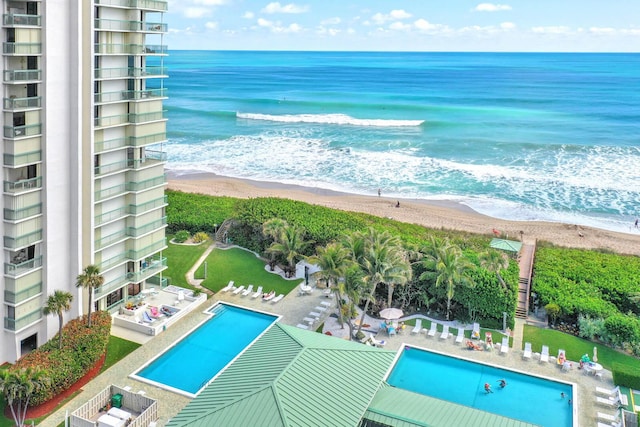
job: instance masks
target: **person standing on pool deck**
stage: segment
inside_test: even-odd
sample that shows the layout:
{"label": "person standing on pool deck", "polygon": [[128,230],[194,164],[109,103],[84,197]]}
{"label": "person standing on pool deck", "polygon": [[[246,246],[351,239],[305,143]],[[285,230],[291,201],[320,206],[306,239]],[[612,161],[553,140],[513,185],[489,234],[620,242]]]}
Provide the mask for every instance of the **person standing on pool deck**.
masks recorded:
{"label": "person standing on pool deck", "polygon": [[489,383],[486,383],[485,382],[484,387],[486,394],[493,393],[493,390],[492,392],[491,387]]}

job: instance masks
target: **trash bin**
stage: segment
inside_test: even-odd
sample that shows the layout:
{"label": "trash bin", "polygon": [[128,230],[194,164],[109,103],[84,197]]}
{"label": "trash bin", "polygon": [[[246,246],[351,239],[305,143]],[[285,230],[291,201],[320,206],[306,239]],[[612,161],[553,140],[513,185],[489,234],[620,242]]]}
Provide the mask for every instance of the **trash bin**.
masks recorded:
{"label": "trash bin", "polygon": [[111,406],[117,408],[121,408],[122,406],[122,394],[118,393],[119,394],[114,394],[111,399]]}

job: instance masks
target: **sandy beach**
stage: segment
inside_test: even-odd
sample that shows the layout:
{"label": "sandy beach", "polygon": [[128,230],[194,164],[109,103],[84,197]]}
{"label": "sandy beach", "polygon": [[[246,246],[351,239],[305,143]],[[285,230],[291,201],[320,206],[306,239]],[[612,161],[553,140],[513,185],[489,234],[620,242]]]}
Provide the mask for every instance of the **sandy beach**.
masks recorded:
{"label": "sandy beach", "polygon": [[[622,233],[569,224],[546,222],[520,221],[508,221],[485,216],[460,203],[445,200],[439,201],[386,198],[383,192],[380,198],[376,195],[368,196],[350,194],[315,188],[231,178],[208,173],[176,173],[168,171],[168,188],[179,191],[240,198],[275,197],[297,200],[313,204],[346,211],[361,212],[409,223],[419,224],[430,228],[458,230],[481,234],[492,235],[493,228],[499,230],[502,237],[520,241],[521,231],[524,241],[547,241],[559,246],[592,249],[604,249],[624,254],[640,255],[640,230],[630,228],[630,233]],[[399,200],[400,207],[395,206]]]}

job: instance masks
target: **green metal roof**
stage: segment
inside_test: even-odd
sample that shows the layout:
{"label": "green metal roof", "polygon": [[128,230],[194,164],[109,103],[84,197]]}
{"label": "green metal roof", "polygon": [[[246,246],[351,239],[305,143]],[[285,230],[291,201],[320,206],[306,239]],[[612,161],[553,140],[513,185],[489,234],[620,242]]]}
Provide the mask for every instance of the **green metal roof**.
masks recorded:
{"label": "green metal roof", "polygon": [[364,416],[365,419],[396,427],[447,427],[454,426],[477,427],[534,427],[535,425],[446,401],[426,396],[391,386],[385,383],[377,393]]}
{"label": "green metal roof", "polygon": [[507,251],[514,252],[519,252],[522,246],[522,243],[517,241],[508,240],[496,238],[493,238],[490,243],[490,247]]}
{"label": "green metal roof", "polygon": [[254,425],[265,427],[296,426],[357,426],[379,387],[395,356],[393,352],[276,323],[224,371],[177,415],[167,425],[171,427],[184,426],[202,427],[216,425],[244,427]]}

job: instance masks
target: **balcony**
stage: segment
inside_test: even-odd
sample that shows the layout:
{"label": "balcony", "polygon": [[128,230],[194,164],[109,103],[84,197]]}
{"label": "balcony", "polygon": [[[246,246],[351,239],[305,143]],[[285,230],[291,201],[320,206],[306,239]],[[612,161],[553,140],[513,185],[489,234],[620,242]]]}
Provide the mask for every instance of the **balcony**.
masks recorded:
{"label": "balcony", "polygon": [[128,275],[129,274],[125,274],[109,281],[98,288],[95,289],[94,294],[95,300],[96,300],[116,290],[129,284],[130,282]]}
{"label": "balcony", "polygon": [[129,113],[129,122],[133,124],[137,124],[149,122],[162,120],[166,119],[165,115],[167,110],[163,110],[161,111],[141,113]]}
{"label": "balcony", "polygon": [[133,215],[138,215],[158,208],[163,207],[168,205],[168,197],[165,195],[164,197],[153,200],[145,203],[137,204],[129,204],[129,213]]}
{"label": "balcony", "polygon": [[159,186],[164,186],[166,183],[166,176],[163,174],[160,176],[141,181],[127,182],[126,185],[127,190],[132,192],[136,192]]}
{"label": "balcony", "polygon": [[158,88],[156,89],[134,90],[107,92],[103,92],[94,94],[94,103],[99,104],[113,102],[148,99],[156,99],[166,97],[167,89],[165,88]]}
{"label": "balcony", "polygon": [[127,227],[126,231],[128,236],[136,238],[154,231],[162,228],[166,226],[167,222],[165,217],[147,224],[137,227]]}
{"label": "balcony", "polygon": [[167,247],[166,239],[162,239],[164,240],[159,241],[140,249],[135,250],[133,249],[127,251],[127,258],[134,261],[139,261],[152,256],[156,254],[161,251]]}
{"label": "balcony", "polygon": [[128,261],[124,253],[123,253],[109,259],[103,261],[99,263],[100,271],[101,272],[103,273],[111,268],[115,266],[120,265]]}
{"label": "balcony", "polygon": [[113,31],[134,32],[163,33],[167,33],[167,24],[139,21],[104,19],[95,19],[94,22],[95,28],[98,30]]}
{"label": "balcony", "polygon": [[36,97],[17,98],[13,97],[7,98],[3,98],[3,105],[4,109],[9,111],[22,110],[33,108],[41,108],[41,96],[34,96]]}
{"label": "balcony", "polygon": [[[167,55],[168,50],[166,45],[150,45],[128,44],[99,43],[95,45],[95,53],[105,55]],[[16,52],[4,52],[7,53],[18,53]]]}
{"label": "balcony", "polygon": [[38,15],[16,14],[3,14],[3,25],[8,27],[17,26],[22,26],[41,27],[41,17]]}
{"label": "balcony", "polygon": [[42,293],[42,284],[41,282],[37,284],[16,293],[6,290],[4,292],[4,302],[12,304],[18,304],[34,296],[38,295]]}
{"label": "balcony", "polygon": [[4,248],[16,249],[23,248],[27,246],[31,245],[37,242],[42,241],[43,237],[42,229],[19,236],[4,236]]}
{"label": "balcony", "polygon": [[4,137],[7,138],[24,138],[22,137],[41,135],[41,124],[39,123],[37,124],[17,126],[4,126]]}
{"label": "balcony", "polygon": [[151,77],[168,77],[168,71],[167,67],[155,66],[148,66],[144,68],[136,67],[108,68],[101,68],[95,69],[94,73],[95,79],[109,79],[128,78],[132,77],[136,78]]}
{"label": "balcony", "polygon": [[28,165],[40,162],[42,157],[41,150],[20,154],[9,154],[5,153],[3,156],[3,162],[4,166],[13,167],[19,167]]}
{"label": "balcony", "polygon": [[21,262],[16,264],[10,263],[4,263],[4,275],[11,277],[17,277],[29,272],[42,266],[42,256],[37,256],[32,259]]}
{"label": "balcony", "polygon": [[34,177],[36,178],[24,179],[16,181],[4,181],[4,192],[7,193],[18,194],[29,191],[34,189],[38,189],[42,187],[42,177]]}
{"label": "balcony", "polygon": [[11,221],[16,221],[27,218],[37,215],[42,214],[42,203],[38,203],[38,204],[22,208],[16,209],[12,209],[4,208],[4,220]]}
{"label": "balcony", "polygon": [[22,329],[40,320],[42,316],[42,310],[38,309],[18,319],[14,319],[6,317],[4,319],[4,329],[12,331],[17,331]]}
{"label": "balcony", "polygon": [[17,82],[15,83],[23,82],[38,81],[42,80],[42,70],[28,70],[5,70],[3,74],[4,82]]}
{"label": "balcony", "polygon": [[96,240],[95,245],[96,250],[100,250],[115,243],[123,241],[128,237],[124,229],[120,231]]}
{"label": "balcony", "polygon": [[96,216],[94,220],[96,227],[112,221],[124,218],[129,215],[129,211],[128,207],[122,207],[117,209],[116,209]]}
{"label": "balcony", "polygon": [[105,141],[96,141],[95,148],[96,153],[99,153],[107,151],[114,150],[126,147],[140,147],[152,144],[163,142],[167,140],[166,132],[162,132],[156,134],[140,136],[138,137],[134,136],[118,138]]}
{"label": "balcony", "polygon": [[150,262],[144,261],[143,264],[143,268],[139,272],[129,273],[129,280],[134,283],[139,283],[157,274],[166,269],[167,265],[167,257],[156,257],[158,258],[151,259]]}
{"label": "balcony", "polygon": [[110,6],[126,8],[137,9],[141,9],[154,11],[163,12],[168,10],[168,4],[166,0],[96,0],[95,4],[99,6]]}
{"label": "balcony", "polygon": [[156,165],[157,163],[166,162],[166,153],[163,152],[147,150],[145,159],[125,160],[109,164],[94,167],[94,173],[96,177],[108,174],[121,172],[127,170],[135,170]]}
{"label": "balcony", "polygon": [[42,53],[42,43],[27,43],[7,42],[3,42],[3,54],[14,55],[38,55]]}

